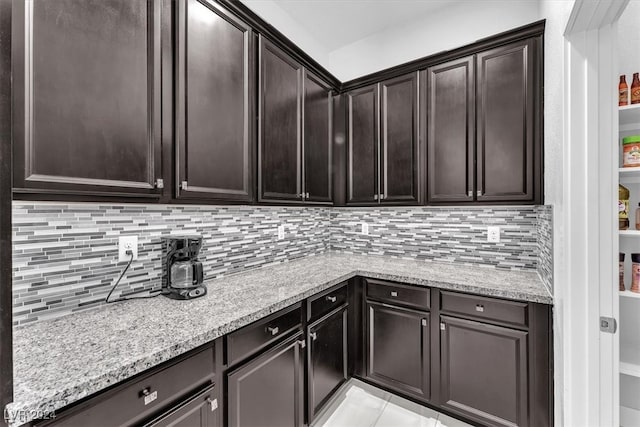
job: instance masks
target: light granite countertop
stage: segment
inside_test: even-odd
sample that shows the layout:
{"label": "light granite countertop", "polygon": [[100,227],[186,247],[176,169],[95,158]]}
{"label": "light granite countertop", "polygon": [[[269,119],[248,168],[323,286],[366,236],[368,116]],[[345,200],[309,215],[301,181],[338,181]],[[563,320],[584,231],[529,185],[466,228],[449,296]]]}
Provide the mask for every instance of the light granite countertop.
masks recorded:
{"label": "light granite countertop", "polygon": [[511,299],[552,304],[552,298],[536,272],[504,270],[484,267],[384,257],[328,253],[256,269],[206,282],[209,293],[204,297],[187,301],[177,301],[162,297],[122,302],[18,328],[14,332],[14,402],[7,407],[10,414],[20,414],[12,425],[18,425],[61,408],[197,347],[323,290],[355,276],[369,277]]}

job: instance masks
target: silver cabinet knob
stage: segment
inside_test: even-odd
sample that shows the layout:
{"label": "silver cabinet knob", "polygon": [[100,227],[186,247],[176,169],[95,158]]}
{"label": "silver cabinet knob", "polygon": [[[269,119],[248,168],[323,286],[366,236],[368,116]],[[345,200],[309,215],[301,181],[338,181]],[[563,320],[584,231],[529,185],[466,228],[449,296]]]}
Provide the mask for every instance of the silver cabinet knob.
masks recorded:
{"label": "silver cabinet knob", "polygon": [[337,300],[338,299],[334,296],[328,296],[327,295],[326,300],[332,303],[335,303]]}
{"label": "silver cabinet knob", "polygon": [[484,306],[480,304],[477,304],[475,308],[476,311],[479,312],[484,312]]}
{"label": "silver cabinet knob", "polygon": [[398,296],[398,292],[396,291],[391,291],[391,293],[390,293],[392,297],[396,297]]}
{"label": "silver cabinet knob", "polygon": [[273,336],[277,335],[279,332],[279,328],[277,327],[267,327],[267,329],[271,334]]}

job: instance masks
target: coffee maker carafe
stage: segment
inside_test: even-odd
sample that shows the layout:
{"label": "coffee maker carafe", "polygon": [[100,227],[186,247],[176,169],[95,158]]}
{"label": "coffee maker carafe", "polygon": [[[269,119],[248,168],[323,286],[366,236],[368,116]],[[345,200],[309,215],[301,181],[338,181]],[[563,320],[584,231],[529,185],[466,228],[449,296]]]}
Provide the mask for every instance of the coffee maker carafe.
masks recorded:
{"label": "coffee maker carafe", "polygon": [[162,262],[163,273],[162,294],[173,299],[192,299],[206,294],[206,288],[203,284],[203,268],[202,263],[198,261],[197,257],[202,245],[202,238],[199,236],[171,236],[162,238],[163,255]]}

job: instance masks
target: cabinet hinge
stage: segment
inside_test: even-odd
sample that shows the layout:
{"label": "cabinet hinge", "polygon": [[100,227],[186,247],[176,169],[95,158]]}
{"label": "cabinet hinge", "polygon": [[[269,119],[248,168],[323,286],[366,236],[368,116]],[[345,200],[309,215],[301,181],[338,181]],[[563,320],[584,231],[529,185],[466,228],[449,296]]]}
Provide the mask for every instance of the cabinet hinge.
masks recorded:
{"label": "cabinet hinge", "polygon": [[158,189],[163,189],[164,187],[164,183],[163,179],[156,179],[155,183],[155,187]]}
{"label": "cabinet hinge", "polygon": [[617,323],[615,318],[609,317],[602,317],[604,316],[600,317],[600,331],[603,332],[614,334],[617,330]]}
{"label": "cabinet hinge", "polygon": [[182,181],[180,185],[180,188],[183,190],[187,190],[188,186],[188,182],[186,181]]}
{"label": "cabinet hinge", "polygon": [[440,325],[440,330],[445,330],[446,328],[445,323],[441,322]]}
{"label": "cabinet hinge", "polygon": [[422,326],[427,326],[427,321],[426,319],[422,319],[421,322]]}
{"label": "cabinet hinge", "polygon": [[305,348],[306,346],[306,341],[302,340],[300,340],[296,342],[300,345],[301,348]]}

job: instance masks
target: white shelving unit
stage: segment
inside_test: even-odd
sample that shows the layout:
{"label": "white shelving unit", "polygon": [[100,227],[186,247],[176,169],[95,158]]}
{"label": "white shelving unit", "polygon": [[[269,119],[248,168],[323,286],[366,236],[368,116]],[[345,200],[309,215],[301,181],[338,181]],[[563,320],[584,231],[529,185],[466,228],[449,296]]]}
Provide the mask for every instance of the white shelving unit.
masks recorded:
{"label": "white shelving unit", "polygon": [[[620,377],[620,424],[624,427],[640,426],[640,394],[640,293],[631,292],[631,253],[640,253],[640,230],[635,230],[635,212],[640,202],[640,167],[627,168],[619,167],[619,182],[630,190],[630,230],[619,230],[619,251],[626,254],[625,259],[625,286],[627,290],[619,292],[620,299],[619,303],[620,355],[619,373]],[[640,104],[636,104],[619,108],[619,138],[618,145],[621,154],[621,141],[624,136],[640,134]],[[622,158],[620,154],[620,166],[622,166]]]}

